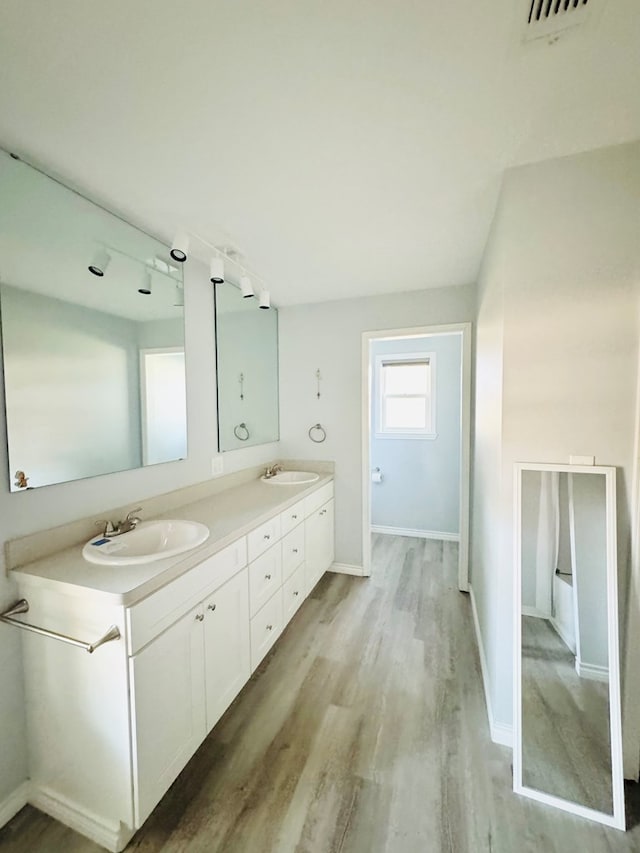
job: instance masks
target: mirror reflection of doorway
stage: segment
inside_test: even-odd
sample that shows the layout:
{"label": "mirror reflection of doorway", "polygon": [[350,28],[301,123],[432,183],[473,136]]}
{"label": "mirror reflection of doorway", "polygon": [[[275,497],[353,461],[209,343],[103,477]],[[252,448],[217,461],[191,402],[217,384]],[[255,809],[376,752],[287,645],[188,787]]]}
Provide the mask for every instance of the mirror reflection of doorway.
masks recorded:
{"label": "mirror reflection of doorway", "polygon": [[187,454],[186,396],[185,363],[184,348],[167,348],[145,349],[140,351],[140,375],[142,410],[142,448],[144,465],[151,465],[170,459],[185,459]]}

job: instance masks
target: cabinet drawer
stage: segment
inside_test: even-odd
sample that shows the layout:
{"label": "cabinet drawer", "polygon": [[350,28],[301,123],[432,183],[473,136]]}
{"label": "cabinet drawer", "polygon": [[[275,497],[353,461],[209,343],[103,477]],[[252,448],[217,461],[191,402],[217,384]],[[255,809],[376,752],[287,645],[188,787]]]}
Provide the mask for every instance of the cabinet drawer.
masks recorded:
{"label": "cabinet drawer", "polygon": [[305,517],[311,515],[315,510],[320,508],[329,500],[333,497],[334,491],[333,481],[331,481],[304,499]]}
{"label": "cabinet drawer", "polygon": [[257,613],[273,594],[282,584],[282,567],[281,546],[279,542],[258,558],[249,564],[249,582],[250,610],[251,616]]}
{"label": "cabinet drawer", "polygon": [[248,555],[248,559],[250,562],[254,560],[279,540],[281,535],[280,526],[280,517],[276,516],[249,533],[247,537]]}
{"label": "cabinet drawer", "polygon": [[253,672],[275,642],[282,630],[283,621],[282,592],[279,588],[272,597],[256,615],[251,619],[251,666]]}
{"label": "cabinet drawer", "polygon": [[306,585],[305,568],[304,564],[301,564],[283,586],[282,590],[283,594],[283,614],[284,624],[286,625],[297,611],[305,598]]}
{"label": "cabinet drawer", "polygon": [[225,583],[247,564],[246,539],[243,537],[218,553],[210,557],[161,589],[127,610],[129,645],[128,653],[132,655],[180,618],[185,613],[201,601],[208,594]]}
{"label": "cabinet drawer", "polygon": [[304,560],[304,552],[305,538],[304,525],[300,525],[282,539],[282,578],[283,582],[287,580]]}
{"label": "cabinet drawer", "polygon": [[280,515],[281,523],[281,533],[283,537],[303,521],[305,516],[305,501],[303,499],[288,509]]}

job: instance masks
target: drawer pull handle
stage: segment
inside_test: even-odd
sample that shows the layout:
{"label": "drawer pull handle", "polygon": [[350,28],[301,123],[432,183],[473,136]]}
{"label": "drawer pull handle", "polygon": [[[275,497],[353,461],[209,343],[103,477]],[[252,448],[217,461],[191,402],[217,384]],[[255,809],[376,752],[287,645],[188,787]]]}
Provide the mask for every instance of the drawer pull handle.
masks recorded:
{"label": "drawer pull handle", "polygon": [[204,619],[204,614],[196,614],[195,618],[197,622],[198,621],[202,622]]}
{"label": "drawer pull handle", "polygon": [[293,592],[294,597],[299,595],[299,590],[298,592],[297,590]]}
{"label": "drawer pull handle", "polygon": [[271,538],[270,535],[271,534],[264,534],[264,537],[262,537],[266,540],[269,540]]}
{"label": "drawer pull handle", "polygon": [[297,514],[292,514],[291,518],[294,520],[296,520],[298,518]]}
{"label": "drawer pull handle", "polygon": [[265,580],[271,580],[272,576],[271,574],[266,574],[265,576]]}
{"label": "drawer pull handle", "polygon": [[297,554],[298,553],[298,549],[296,548],[294,548],[293,551],[294,554]]}
{"label": "drawer pull handle", "polygon": [[267,630],[270,631],[273,629],[273,625],[272,624],[268,624],[266,627]]}
{"label": "drawer pull handle", "polygon": [[216,609],[216,605],[214,602],[213,604],[209,604],[207,609],[211,611],[215,611]]}

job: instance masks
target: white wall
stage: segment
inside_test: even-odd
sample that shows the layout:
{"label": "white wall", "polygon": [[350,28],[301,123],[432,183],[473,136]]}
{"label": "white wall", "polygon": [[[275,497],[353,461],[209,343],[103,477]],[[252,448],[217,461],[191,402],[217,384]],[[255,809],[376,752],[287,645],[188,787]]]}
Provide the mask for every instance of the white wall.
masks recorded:
{"label": "white wall", "polygon": [[375,356],[393,353],[434,353],[434,394],[436,439],[427,439],[375,437],[375,412],[380,403],[374,378],[372,399],[371,468],[379,467],[383,474],[383,482],[371,486],[372,525],[457,535],[459,531],[461,400],[461,368],[462,334],[451,334],[396,340],[373,341],[371,345],[372,364],[375,368]]}
{"label": "white wall", "polygon": [[634,472],[633,457],[638,339],[638,290],[640,263],[640,143],[609,148],[516,169],[507,173],[483,267],[479,290],[477,342],[474,516],[471,571],[487,665],[490,699],[496,723],[512,725],[513,465],[514,461],[568,462],[571,454],[595,455],[597,463],[619,466],[618,522],[621,611],[626,608],[630,490]]}
{"label": "white wall", "polygon": [[[4,542],[11,538],[57,525],[95,513],[98,518],[105,509],[129,503],[133,506],[144,503],[145,498],[208,479],[211,474],[211,460],[216,451],[215,363],[214,343],[213,300],[206,268],[191,259],[185,267],[186,360],[189,456],[187,460],[159,465],[20,493],[10,493],[7,484],[6,440],[4,410],[0,414],[0,607],[7,608],[16,599],[16,589],[4,573]],[[23,781],[26,775],[26,756],[19,630],[0,624],[0,737],[0,802]],[[224,454],[225,473],[272,460],[279,455],[279,444],[270,444]],[[0,370],[0,397],[4,403],[2,376]]]}
{"label": "white wall", "polygon": [[[464,322],[473,320],[475,303],[474,288],[470,286],[432,289],[415,292],[280,308],[280,363],[281,439],[282,450],[289,458],[309,458],[335,461],[336,521],[336,562],[362,566],[362,522],[361,361],[362,331],[369,331]],[[308,429],[317,422],[322,423],[328,433],[326,443],[314,444],[308,438]],[[316,398],[316,371],[319,367],[322,375],[320,400]]]}

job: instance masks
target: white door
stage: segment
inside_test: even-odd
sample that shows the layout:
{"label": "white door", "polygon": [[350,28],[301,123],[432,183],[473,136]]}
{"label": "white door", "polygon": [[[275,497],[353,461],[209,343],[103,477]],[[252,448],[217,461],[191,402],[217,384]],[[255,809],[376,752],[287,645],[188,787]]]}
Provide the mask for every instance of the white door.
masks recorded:
{"label": "white door", "polygon": [[134,803],[136,827],[140,827],[168,789],[205,737],[204,649],[203,609],[200,604],[171,627],[130,660],[131,698],[133,729],[132,735],[134,752]]}
{"label": "white door", "polygon": [[244,569],[207,599],[204,610],[207,732],[211,729],[220,718],[249,678],[251,670],[250,651],[248,571]]}
{"label": "white door", "polygon": [[332,499],[315,511],[305,520],[305,553],[307,584],[307,595],[310,592],[334,560],[334,501]]}

